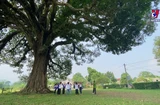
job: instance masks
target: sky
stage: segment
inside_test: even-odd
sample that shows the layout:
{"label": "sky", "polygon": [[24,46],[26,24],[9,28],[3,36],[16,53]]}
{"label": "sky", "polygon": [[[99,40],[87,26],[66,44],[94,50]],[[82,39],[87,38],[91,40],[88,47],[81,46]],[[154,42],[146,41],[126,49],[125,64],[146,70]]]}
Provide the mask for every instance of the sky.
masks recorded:
{"label": "sky", "polygon": [[[72,78],[73,75],[78,72],[82,74],[84,76],[88,75],[87,68],[88,67],[90,67],[96,69],[98,72],[105,73],[108,71],[109,71],[113,72],[116,78],[120,78],[122,73],[126,72],[125,71],[124,68],[124,64],[126,65],[126,69],[128,74],[133,78],[133,77],[137,77],[141,71],[147,71],[151,72],[155,75],[156,75],[160,76],[160,66],[157,66],[157,62],[156,59],[154,59],[153,49],[154,45],[154,40],[156,36],[160,36],[160,21],[159,23],[157,22],[158,25],[156,30],[151,36],[144,38],[146,39],[144,43],[141,45],[136,47],[132,47],[132,50],[127,52],[127,53],[119,55],[113,55],[112,53],[108,53],[102,52],[100,56],[94,60],[95,61],[91,64],[84,64],[80,66],[76,65],[73,65],[72,72],[70,76],[69,74],[69,78]],[[19,79],[17,74],[13,72],[14,69],[7,65],[0,65],[0,80],[8,80],[12,82],[12,83],[18,81]]]}

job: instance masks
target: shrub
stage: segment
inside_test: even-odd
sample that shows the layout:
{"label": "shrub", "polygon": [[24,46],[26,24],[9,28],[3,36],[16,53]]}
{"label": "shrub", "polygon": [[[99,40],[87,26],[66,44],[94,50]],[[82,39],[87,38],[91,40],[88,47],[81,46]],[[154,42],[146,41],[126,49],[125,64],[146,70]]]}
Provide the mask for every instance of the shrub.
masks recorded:
{"label": "shrub", "polygon": [[126,84],[112,84],[110,85],[104,85],[103,87],[104,89],[109,88],[113,88],[120,89],[126,87]]}
{"label": "shrub", "polygon": [[133,85],[135,89],[160,89],[160,82],[145,82],[141,83],[134,83]]}

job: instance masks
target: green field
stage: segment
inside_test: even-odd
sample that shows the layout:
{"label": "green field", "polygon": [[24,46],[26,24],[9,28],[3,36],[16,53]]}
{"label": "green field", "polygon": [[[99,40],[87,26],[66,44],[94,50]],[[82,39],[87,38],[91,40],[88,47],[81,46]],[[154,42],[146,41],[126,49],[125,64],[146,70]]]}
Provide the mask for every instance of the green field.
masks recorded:
{"label": "green field", "polygon": [[97,90],[97,94],[96,95],[92,94],[92,90],[83,90],[83,94],[81,95],[75,95],[73,90],[72,89],[72,94],[68,95],[57,95],[52,93],[48,94],[33,94],[27,95],[8,93],[4,94],[0,94],[0,105],[160,105],[160,90],[141,90],[123,89],[107,89],[105,90]]}

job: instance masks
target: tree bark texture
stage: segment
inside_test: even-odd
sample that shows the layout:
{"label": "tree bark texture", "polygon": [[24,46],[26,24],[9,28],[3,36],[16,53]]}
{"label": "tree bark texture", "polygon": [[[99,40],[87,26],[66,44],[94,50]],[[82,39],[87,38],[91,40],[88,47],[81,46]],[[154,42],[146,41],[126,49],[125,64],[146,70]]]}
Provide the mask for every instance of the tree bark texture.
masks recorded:
{"label": "tree bark texture", "polygon": [[49,53],[45,53],[41,54],[36,54],[35,57],[32,71],[29,77],[29,78],[28,82],[26,86],[21,92],[24,93],[49,93],[50,91],[47,86],[47,65],[49,60],[48,55],[49,57]]}

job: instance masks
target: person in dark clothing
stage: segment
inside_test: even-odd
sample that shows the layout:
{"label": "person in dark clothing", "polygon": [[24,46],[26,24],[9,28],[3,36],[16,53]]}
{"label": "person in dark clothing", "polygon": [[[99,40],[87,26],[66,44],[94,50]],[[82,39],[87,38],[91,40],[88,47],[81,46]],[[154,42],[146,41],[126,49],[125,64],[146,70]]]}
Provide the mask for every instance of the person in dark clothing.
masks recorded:
{"label": "person in dark clothing", "polygon": [[58,85],[57,82],[54,86],[54,93],[55,95],[58,89]]}
{"label": "person in dark clothing", "polygon": [[59,82],[57,85],[57,94],[60,94],[59,86]]}
{"label": "person in dark clothing", "polygon": [[93,83],[93,94],[96,94],[96,84],[94,80]]}
{"label": "person in dark clothing", "polygon": [[82,83],[79,83],[79,89],[81,95],[82,93]]}
{"label": "person in dark clothing", "polygon": [[65,84],[61,84],[63,85],[62,94],[65,94]]}

